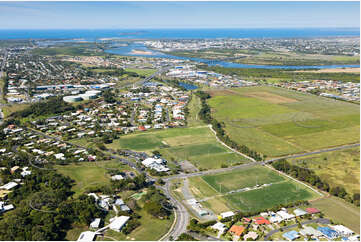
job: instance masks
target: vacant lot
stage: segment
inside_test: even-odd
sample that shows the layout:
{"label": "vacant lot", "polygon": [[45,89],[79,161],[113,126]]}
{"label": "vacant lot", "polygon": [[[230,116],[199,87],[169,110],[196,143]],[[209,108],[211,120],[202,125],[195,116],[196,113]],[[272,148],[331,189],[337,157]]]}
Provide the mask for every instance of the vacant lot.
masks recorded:
{"label": "vacant lot", "polygon": [[212,109],[212,115],[219,121],[224,122],[226,131],[232,139],[240,144],[244,144],[253,149],[270,157],[275,157],[294,153],[298,153],[346,144],[359,142],[360,118],[359,105],[333,100],[312,95],[295,92],[280,88],[268,87],[248,87],[229,90],[215,91],[211,92],[212,97],[208,102]]}
{"label": "vacant lot", "polygon": [[324,153],[300,158],[296,159],[290,159],[289,162],[298,166],[307,168],[312,170],[332,187],[339,186],[343,186],[349,194],[360,193],[360,150],[358,147],[349,149]]}
{"label": "vacant lot", "polygon": [[[189,178],[190,190],[197,199],[201,200],[202,204],[217,213],[233,210],[254,211],[270,208],[276,205],[301,200],[311,200],[319,197],[319,195],[301,184],[287,178],[274,171],[262,166],[256,166],[248,168],[239,169],[223,173],[211,175],[205,175],[201,177],[195,177]],[[236,190],[248,187],[253,190],[236,192]],[[269,186],[254,188],[257,185],[262,185],[264,184],[270,184]],[[231,190],[235,192],[230,193]]]}
{"label": "vacant lot", "polygon": [[218,143],[214,135],[207,126],[200,126],[196,127],[171,129],[155,131],[149,131],[120,137],[120,139],[116,140],[111,144],[106,146],[116,149],[121,148],[150,152],[156,150],[160,151],[164,158],[169,161],[173,160],[178,161],[187,160],[200,169],[210,169],[219,168],[223,165],[233,165],[248,162],[248,160],[230,150]]}
{"label": "vacant lot", "polygon": [[76,195],[80,195],[85,192],[87,188],[109,184],[110,184],[110,175],[107,174],[107,168],[117,169],[121,171],[129,171],[132,169],[122,164],[117,161],[101,161],[99,162],[85,162],[77,164],[62,165],[55,166],[59,173],[64,174],[62,175],[68,176],[75,181],[75,186],[72,188]]}
{"label": "vacant lot", "polygon": [[333,197],[327,197],[311,202],[312,206],[316,207],[321,211],[328,217],[332,219],[336,223],[341,223],[348,227],[357,233],[360,233],[360,208],[357,207],[339,198]]}

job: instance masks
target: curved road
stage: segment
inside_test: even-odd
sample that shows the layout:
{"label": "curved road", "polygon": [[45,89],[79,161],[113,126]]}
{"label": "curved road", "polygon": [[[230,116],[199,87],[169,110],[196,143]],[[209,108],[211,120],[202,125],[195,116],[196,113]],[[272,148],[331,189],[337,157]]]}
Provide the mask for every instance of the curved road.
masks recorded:
{"label": "curved road", "polygon": [[165,183],[165,188],[162,187],[162,189],[165,193],[170,199],[171,202],[175,208],[175,223],[173,227],[171,229],[166,236],[164,236],[161,240],[165,241],[169,241],[172,238],[174,240],[178,238],[181,234],[186,232],[188,223],[190,217],[188,212],[182,203],[179,201],[174,197],[172,195],[170,191],[170,182]]}

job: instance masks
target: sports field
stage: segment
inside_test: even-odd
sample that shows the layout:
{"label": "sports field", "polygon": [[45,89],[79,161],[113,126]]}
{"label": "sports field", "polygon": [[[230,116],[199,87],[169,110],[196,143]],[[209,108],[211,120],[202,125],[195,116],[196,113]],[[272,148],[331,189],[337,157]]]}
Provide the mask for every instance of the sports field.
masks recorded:
{"label": "sports field", "polygon": [[350,195],[360,192],[360,148],[358,147],[342,150],[318,154],[300,158],[287,160],[292,164],[312,170],[332,187],[343,186]]}
{"label": "sports field", "polygon": [[[283,204],[300,200],[309,200],[321,197],[319,195],[305,186],[290,179],[272,170],[262,166],[256,166],[252,167],[239,169],[229,172],[211,175],[205,175],[201,177],[195,177],[189,178],[190,190],[196,198],[200,200],[205,206],[218,213],[230,210],[257,211],[269,208],[279,204]],[[249,191],[237,191],[237,189],[249,188]],[[261,186],[267,184],[269,186]],[[254,187],[258,184],[258,188]]]}
{"label": "sports field", "polygon": [[233,165],[248,162],[248,160],[228,149],[219,143],[217,141],[214,135],[207,126],[200,126],[196,127],[182,128],[150,131],[120,137],[120,138],[107,146],[114,149],[125,148],[140,151],[146,151],[150,152],[156,150],[160,151],[164,157],[169,161],[173,159],[177,161],[187,160],[200,169],[210,169],[219,168],[223,165]]}
{"label": "sports field", "polygon": [[289,154],[321,149],[323,148],[359,142],[360,120],[360,109],[359,105],[292,91],[281,88],[261,86],[263,87],[247,87],[228,90],[211,91],[212,98],[208,102],[212,109],[212,115],[219,121],[225,123],[225,128],[231,139],[241,144],[245,144],[250,148],[262,153],[270,157],[275,157]]}

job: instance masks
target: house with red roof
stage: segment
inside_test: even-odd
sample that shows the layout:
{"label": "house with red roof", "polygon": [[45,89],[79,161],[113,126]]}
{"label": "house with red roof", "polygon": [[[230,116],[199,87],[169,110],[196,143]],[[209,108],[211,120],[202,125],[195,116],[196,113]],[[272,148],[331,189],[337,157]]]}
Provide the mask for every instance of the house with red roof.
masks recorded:
{"label": "house with red roof", "polygon": [[244,217],[242,219],[247,223],[253,222],[252,221],[252,220],[248,218]]}
{"label": "house with red roof", "polygon": [[140,126],[137,128],[141,131],[146,131],[146,128],[144,126]]}
{"label": "house with red roof", "polygon": [[259,225],[266,224],[270,224],[270,221],[266,219],[263,217],[257,217],[253,219],[255,220],[254,221]]}
{"label": "house with red roof", "polygon": [[243,232],[244,232],[245,228],[245,227],[237,225],[233,225],[230,229],[229,232],[233,235],[239,237],[240,237]]}
{"label": "house with red roof", "polygon": [[321,213],[319,212],[321,211],[316,208],[306,208],[306,212],[310,214],[312,214]]}

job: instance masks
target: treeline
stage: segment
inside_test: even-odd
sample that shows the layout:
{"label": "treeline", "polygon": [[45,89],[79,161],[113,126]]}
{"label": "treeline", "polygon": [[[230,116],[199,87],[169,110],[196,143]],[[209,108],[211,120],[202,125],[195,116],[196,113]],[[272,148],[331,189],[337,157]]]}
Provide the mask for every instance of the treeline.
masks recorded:
{"label": "treeline", "polygon": [[25,118],[31,116],[50,115],[54,114],[54,115],[69,111],[72,111],[76,109],[71,105],[63,101],[62,97],[52,97],[44,101],[31,104],[30,106],[22,110],[15,112],[11,115],[11,117],[16,118]]}
{"label": "treeline", "polygon": [[295,70],[277,69],[272,69],[250,68],[227,68],[216,66],[201,65],[200,67],[203,69],[227,75],[235,75],[241,78],[252,78],[260,80],[263,80],[267,78],[276,78],[293,81],[304,80],[337,80],[347,82],[360,82],[360,75],[356,73],[328,73],[306,72],[295,72]]}
{"label": "treeline", "polygon": [[6,75],[5,79],[4,77],[3,80],[4,82],[2,88],[1,86],[2,90],[2,97],[0,97],[1,98],[5,97],[6,93],[7,95],[9,82],[9,77]]}
{"label": "treeline", "polygon": [[209,124],[211,124],[214,131],[215,131],[218,138],[227,145],[238,151],[251,157],[258,161],[260,161],[264,159],[261,154],[253,150],[252,150],[245,145],[240,145],[234,141],[230,139],[230,138],[225,132],[223,128],[224,128],[224,123],[219,122],[211,116],[211,110],[206,100],[210,98],[209,94],[202,91],[198,91],[194,93],[201,99],[201,104],[202,106],[199,112],[199,117],[204,121]]}
{"label": "treeline", "polygon": [[15,209],[2,215],[0,222],[0,240],[8,241],[21,240],[45,241],[56,240],[65,240],[66,232],[71,228],[74,223],[83,226],[87,226],[96,217],[104,218],[105,215],[95,204],[94,198],[84,195],[72,199],[72,194],[71,187],[75,184],[69,177],[65,177],[53,171],[36,169],[32,169],[32,174],[26,177],[23,184],[9,195],[10,202],[15,205]]}
{"label": "treeline", "polygon": [[121,68],[106,67],[102,67],[101,69],[105,69],[107,71],[97,72],[95,70],[100,68],[98,67],[88,67],[86,68],[87,72],[88,77],[89,76],[102,75],[117,76],[121,76],[127,74],[128,76],[135,77],[140,77],[139,73],[127,71],[125,69]]}
{"label": "treeline", "polygon": [[296,178],[301,181],[304,181],[314,186],[323,191],[328,192],[332,195],[342,198],[349,202],[353,203],[357,206],[361,205],[360,204],[360,193],[348,194],[343,186],[339,186],[331,187],[328,183],[324,181],[312,170],[294,165],[290,163],[283,159],[272,163],[272,166],[276,169],[292,176]]}

